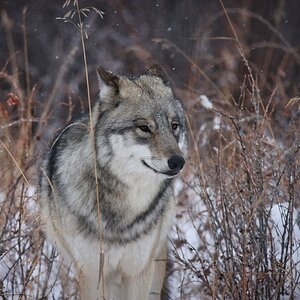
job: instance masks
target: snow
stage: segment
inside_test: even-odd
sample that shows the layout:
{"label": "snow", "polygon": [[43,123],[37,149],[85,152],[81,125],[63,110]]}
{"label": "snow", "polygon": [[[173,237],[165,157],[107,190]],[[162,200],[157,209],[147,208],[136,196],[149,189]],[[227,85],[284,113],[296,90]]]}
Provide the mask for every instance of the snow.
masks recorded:
{"label": "snow", "polygon": [[213,108],[213,104],[212,103],[208,98],[206,95],[200,95],[199,98],[200,101],[202,106],[207,109],[211,109]]}
{"label": "snow", "polygon": [[[290,253],[290,244],[283,248],[287,249],[286,250],[283,256],[289,257],[288,264],[292,264],[293,268],[292,275],[292,280],[298,277],[300,273],[300,228],[298,222],[298,211],[294,207],[289,207],[289,203],[285,202],[280,204],[274,205],[271,209],[271,218],[270,224],[274,245],[275,256],[278,261],[282,261],[282,249],[283,245],[285,246],[288,241],[288,231],[286,229],[290,221],[290,216],[292,216],[292,242],[292,253]],[[298,299],[300,299],[300,287],[296,286],[295,293]],[[291,284],[288,280],[286,284]],[[290,256],[293,259],[290,262]]]}
{"label": "snow", "polygon": [[[200,262],[196,258],[198,255],[198,251],[202,244],[201,239],[212,240],[210,235],[207,231],[201,237],[199,231],[203,231],[203,227],[207,220],[208,216],[207,210],[204,204],[199,197],[199,191],[197,190],[189,189],[187,193],[188,202],[177,206],[177,217],[172,228],[170,236],[172,242],[170,243],[169,248],[171,249],[169,252],[170,260],[174,262],[174,271],[169,279],[170,288],[169,290],[170,294],[169,295],[170,299],[189,299],[194,300],[199,299],[199,294],[195,293],[199,288],[199,281],[191,271],[186,269],[182,264],[178,263],[177,258],[184,261],[191,261],[194,266],[198,269],[201,270]],[[183,182],[178,178],[175,183],[175,195],[178,197],[184,186]],[[188,280],[189,284],[184,287],[184,294],[188,298],[182,298],[182,287]],[[192,176],[187,180],[192,183],[196,178]],[[176,241],[183,244],[181,246],[175,245]],[[197,218],[193,217],[197,214]]]}
{"label": "snow", "polygon": [[218,130],[220,129],[221,122],[221,118],[219,114],[215,115],[215,116],[213,120],[213,129]]}
{"label": "snow", "polygon": [[3,279],[9,271],[11,266],[10,263],[10,262],[6,257],[4,252],[2,255],[1,253],[0,260],[0,278]]}

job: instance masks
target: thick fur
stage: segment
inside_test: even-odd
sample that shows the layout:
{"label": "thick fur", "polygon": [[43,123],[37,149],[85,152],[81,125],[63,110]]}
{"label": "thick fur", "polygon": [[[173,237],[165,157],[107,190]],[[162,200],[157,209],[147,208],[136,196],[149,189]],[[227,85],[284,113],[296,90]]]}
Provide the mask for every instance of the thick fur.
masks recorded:
{"label": "thick fur", "polygon": [[[115,75],[99,67],[99,77],[100,97],[93,108],[92,117],[95,138],[93,144],[89,129],[89,117],[84,117],[66,127],[55,140],[42,165],[43,173],[40,181],[42,214],[45,221],[47,236],[55,243],[58,250],[76,264],[80,279],[81,299],[86,300],[107,299],[141,300],[146,299],[159,299],[164,278],[165,270],[167,236],[171,225],[175,204],[171,196],[172,180],[183,166],[187,149],[185,119],[181,104],[175,97],[160,67],[154,66],[146,74],[136,78]],[[99,225],[94,166],[95,156],[99,185],[100,207],[100,227]],[[100,231],[104,256],[100,264]],[[99,273],[102,277],[99,284]],[[172,157],[175,164],[170,162]]]}

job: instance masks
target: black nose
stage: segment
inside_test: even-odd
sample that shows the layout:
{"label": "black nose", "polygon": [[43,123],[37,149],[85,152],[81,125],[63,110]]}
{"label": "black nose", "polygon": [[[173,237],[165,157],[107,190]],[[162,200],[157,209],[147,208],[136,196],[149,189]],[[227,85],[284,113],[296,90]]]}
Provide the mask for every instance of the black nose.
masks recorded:
{"label": "black nose", "polygon": [[185,159],[182,156],[178,155],[173,155],[168,161],[168,165],[171,171],[180,171],[183,167],[185,163]]}

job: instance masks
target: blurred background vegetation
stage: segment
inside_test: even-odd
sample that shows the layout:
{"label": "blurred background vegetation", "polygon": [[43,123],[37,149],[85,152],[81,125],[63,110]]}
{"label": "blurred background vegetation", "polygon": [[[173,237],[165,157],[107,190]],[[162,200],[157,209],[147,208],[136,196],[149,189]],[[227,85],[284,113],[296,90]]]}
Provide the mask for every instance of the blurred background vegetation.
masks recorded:
{"label": "blurred background vegetation", "polygon": [[[170,241],[173,265],[169,273],[176,291],[172,299],[277,299],[283,296],[293,298],[298,295],[299,277],[297,252],[300,240],[297,235],[299,198],[299,145],[300,111],[299,106],[300,68],[300,2],[296,0],[261,1],[229,0],[220,1],[198,0],[141,1],[125,0],[80,0],[80,7],[94,7],[104,12],[103,18],[91,10],[84,19],[87,36],[86,45],[92,100],[97,99],[98,92],[96,70],[98,64],[114,72],[129,75],[139,75],[153,62],[159,62],[166,71],[178,96],[186,109],[190,138],[190,155],[189,164],[177,185],[175,192],[178,202],[177,222]],[[69,268],[63,268],[53,248],[45,242],[41,231],[37,206],[38,200],[34,187],[38,182],[39,163],[55,133],[76,116],[88,110],[82,50],[79,31],[73,25],[56,18],[66,16],[73,4],[63,8],[63,2],[30,0],[22,1],[2,0],[0,4],[0,192],[0,297],[11,299],[13,294],[20,299],[76,299],[76,280]],[[282,225],[275,222],[274,211],[280,207]],[[198,238],[193,243],[185,233],[184,228]]]}
{"label": "blurred background vegetation", "polygon": [[[94,1],[80,1],[80,7],[96,7],[105,13],[102,20],[96,13],[89,14],[85,21],[88,38],[86,44],[93,99],[97,94],[97,83],[95,71],[97,65],[102,65],[112,71],[135,75],[144,71],[147,66],[153,62],[159,62],[168,73],[180,96],[186,96],[183,102],[188,109],[195,106],[199,94],[205,94],[218,105],[232,105],[231,95],[237,103],[240,97],[240,90],[245,78],[245,65],[238,50],[238,46],[231,28],[219,1],[192,0],[178,1]],[[0,68],[11,75],[19,77],[19,86],[25,90],[27,76],[31,77],[27,92],[36,84],[34,99],[39,104],[35,107],[34,115],[39,116],[46,103],[51,107],[50,123],[59,121],[61,126],[68,114],[70,101],[74,112],[82,111],[86,104],[86,95],[79,33],[72,25],[56,19],[69,11],[68,7],[62,8],[63,3],[30,0],[25,3],[21,1],[1,1],[0,56]],[[287,127],[286,119],[276,115],[277,111],[283,109],[286,102],[299,94],[299,67],[300,59],[299,48],[300,34],[298,29],[300,25],[299,11],[300,3],[296,0],[278,1],[223,1],[244,50],[247,59],[257,78],[262,96],[268,98],[276,88],[272,106],[276,108],[273,116],[276,120],[276,126]],[[11,88],[10,83],[1,76],[0,100],[3,105]],[[26,70],[26,59],[24,54],[28,55],[28,70]],[[24,30],[26,34],[26,46],[24,44]],[[24,53],[25,46],[28,53]]]}

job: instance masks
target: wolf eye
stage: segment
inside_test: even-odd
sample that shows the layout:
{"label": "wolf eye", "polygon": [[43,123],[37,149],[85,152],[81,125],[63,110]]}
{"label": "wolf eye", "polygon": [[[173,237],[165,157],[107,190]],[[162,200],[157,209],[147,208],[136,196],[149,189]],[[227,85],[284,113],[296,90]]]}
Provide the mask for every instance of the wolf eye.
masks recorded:
{"label": "wolf eye", "polygon": [[172,130],[175,131],[177,130],[179,126],[178,122],[172,122],[171,127],[172,125]]}
{"label": "wolf eye", "polygon": [[139,129],[144,132],[150,133],[151,132],[150,128],[146,125],[142,125],[138,126]]}

